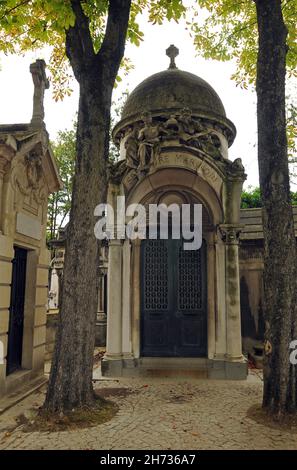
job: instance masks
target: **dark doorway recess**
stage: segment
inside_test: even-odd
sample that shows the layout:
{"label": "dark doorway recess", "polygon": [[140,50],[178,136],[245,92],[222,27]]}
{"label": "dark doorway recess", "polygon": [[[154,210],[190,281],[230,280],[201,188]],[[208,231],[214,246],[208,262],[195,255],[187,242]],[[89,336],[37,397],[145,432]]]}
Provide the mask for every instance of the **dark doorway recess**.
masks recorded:
{"label": "dark doorway recess", "polygon": [[26,276],[27,254],[27,250],[21,248],[15,247],[14,254],[12,273],[10,308],[9,328],[8,335],[7,366],[7,375],[21,368],[22,358],[23,330],[24,328],[24,312],[25,292]]}

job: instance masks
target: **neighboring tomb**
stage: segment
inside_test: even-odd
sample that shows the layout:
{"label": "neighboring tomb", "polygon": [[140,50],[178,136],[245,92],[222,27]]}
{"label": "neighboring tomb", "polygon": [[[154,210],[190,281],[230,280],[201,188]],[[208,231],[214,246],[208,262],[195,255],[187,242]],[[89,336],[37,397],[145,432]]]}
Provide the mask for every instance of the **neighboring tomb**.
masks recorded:
{"label": "neighboring tomb", "polygon": [[61,183],[55,163],[44,121],[43,96],[48,83],[45,73],[45,64],[43,60],[37,60],[30,68],[34,84],[34,100],[32,120],[29,124],[0,125],[0,347],[0,396],[13,390],[20,384],[43,374],[46,330],[46,311],[47,307],[49,255],[46,244],[47,207],[49,194],[61,189]]}

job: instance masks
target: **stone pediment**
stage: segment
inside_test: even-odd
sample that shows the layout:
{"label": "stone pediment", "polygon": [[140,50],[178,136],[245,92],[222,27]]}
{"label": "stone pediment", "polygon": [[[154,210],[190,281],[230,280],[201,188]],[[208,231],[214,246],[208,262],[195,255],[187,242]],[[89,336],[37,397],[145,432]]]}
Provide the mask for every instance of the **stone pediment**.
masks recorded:
{"label": "stone pediment", "polygon": [[21,192],[26,193],[32,188],[35,188],[42,176],[47,187],[47,192],[51,193],[61,189],[62,184],[54,158],[54,156],[49,142],[48,135],[45,129],[32,129],[30,125],[25,124],[15,125],[0,125],[0,166],[4,174],[4,179],[8,177],[12,177],[12,181],[17,184]]}

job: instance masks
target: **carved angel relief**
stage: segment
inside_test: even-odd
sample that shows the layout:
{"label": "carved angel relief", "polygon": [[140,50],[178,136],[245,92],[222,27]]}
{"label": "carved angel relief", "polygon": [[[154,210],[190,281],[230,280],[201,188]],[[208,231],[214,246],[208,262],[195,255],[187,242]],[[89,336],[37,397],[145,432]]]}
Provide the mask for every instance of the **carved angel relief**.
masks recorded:
{"label": "carved angel relief", "polygon": [[37,153],[33,151],[16,160],[12,170],[12,184],[16,192],[15,202],[18,210],[20,210],[25,202],[27,206],[41,205],[46,199],[47,195],[42,174],[42,163],[41,156]]}

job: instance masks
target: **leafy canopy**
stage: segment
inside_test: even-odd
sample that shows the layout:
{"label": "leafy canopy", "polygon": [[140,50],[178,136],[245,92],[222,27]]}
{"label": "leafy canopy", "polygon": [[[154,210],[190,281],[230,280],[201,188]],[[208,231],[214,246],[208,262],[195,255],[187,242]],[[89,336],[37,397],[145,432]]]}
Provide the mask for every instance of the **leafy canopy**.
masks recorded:
{"label": "leafy canopy", "polygon": [[[255,4],[253,0],[198,0],[190,2],[179,0],[132,0],[127,40],[138,46],[143,38],[137,20],[138,15],[147,10],[149,23],[161,25],[164,19],[177,21],[182,17],[187,18],[187,24],[192,36],[197,50],[203,57],[225,61],[236,58],[237,70],[233,77],[243,88],[255,82],[257,55],[257,24]],[[36,50],[48,45],[51,49],[50,67],[56,100],[62,98],[65,93],[70,93],[68,86],[70,74],[65,53],[65,31],[74,24],[74,16],[71,6],[71,0],[0,0],[0,50],[6,53],[23,53],[29,50]],[[95,52],[99,51],[105,33],[108,5],[108,0],[81,0],[83,8],[90,21],[90,28]],[[297,0],[284,0],[282,7],[285,22],[288,29],[288,37],[287,42],[289,47],[287,58],[288,75],[297,77]],[[123,65],[128,71],[131,65],[125,58]]]}
{"label": "leafy canopy", "polygon": [[[72,76],[65,53],[65,31],[74,25],[74,16],[71,6],[71,0],[0,0],[0,48],[4,53],[21,54],[27,51],[37,50],[49,45],[51,51],[49,66],[55,100],[61,99],[72,91],[69,84]],[[181,0],[133,0],[131,7],[129,26],[126,40],[138,46],[143,37],[137,22],[137,16],[146,10],[148,14],[149,21],[153,24],[161,24],[164,19],[178,21],[185,13],[186,9]],[[81,2],[85,13],[89,19],[89,27],[91,32],[94,51],[98,52],[104,38],[107,17],[108,5],[108,0],[88,0]],[[123,64],[125,71],[132,67],[128,60],[124,59]]]}
{"label": "leafy canopy", "polygon": [[[256,7],[254,0],[197,0],[192,8],[192,19],[187,24],[194,42],[197,52],[207,59],[209,58],[224,61],[235,59],[238,67],[232,77],[240,87],[247,89],[249,85],[254,85],[256,80],[257,55],[258,51],[258,37]],[[287,40],[288,50],[286,59],[287,71],[287,77],[291,80],[291,84],[296,83],[297,71],[297,0],[282,0],[282,10],[284,19],[288,32]],[[293,90],[287,97],[287,123],[288,155],[293,166],[296,162],[296,144],[297,136],[296,115],[297,105]],[[202,10],[197,10],[197,3]],[[295,166],[293,172],[296,172]]]}
{"label": "leafy canopy", "polygon": [[[197,6],[192,7],[192,20],[187,23],[194,41],[197,51],[206,58],[226,61],[232,59],[236,59],[237,63],[237,70],[233,77],[239,85],[245,88],[250,84],[255,84],[258,43],[256,8],[254,0],[243,0],[239,1],[229,0],[197,0],[196,2],[203,10],[198,13]],[[284,20],[288,30],[287,44],[288,44],[287,64],[288,76],[292,76],[297,77],[297,44],[296,40],[297,34],[297,0],[284,0],[282,3],[282,9]]]}

